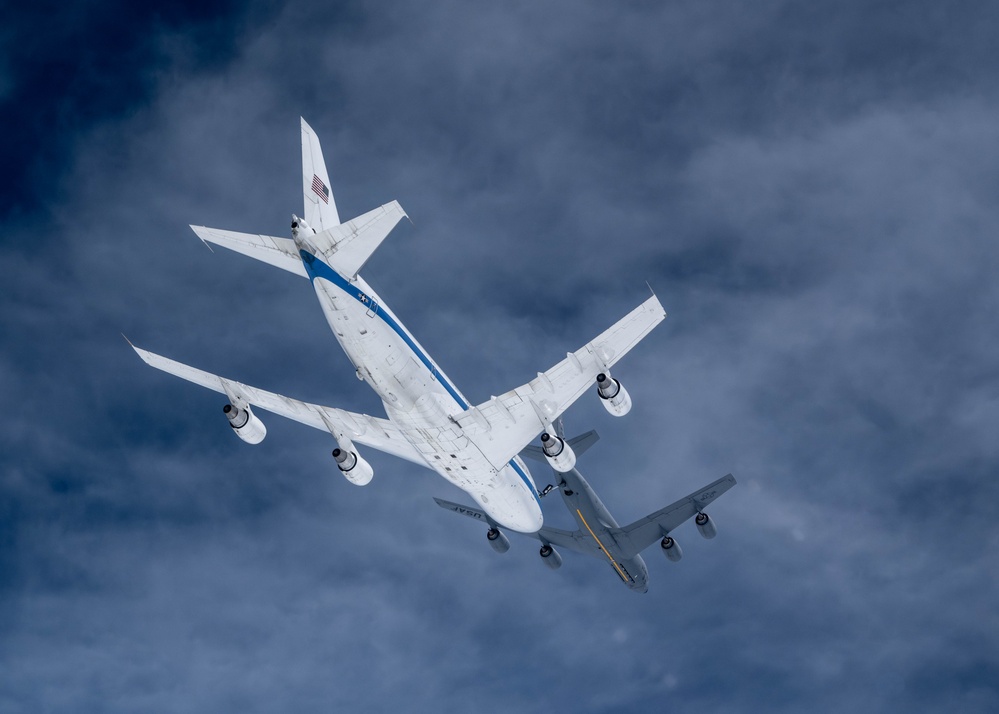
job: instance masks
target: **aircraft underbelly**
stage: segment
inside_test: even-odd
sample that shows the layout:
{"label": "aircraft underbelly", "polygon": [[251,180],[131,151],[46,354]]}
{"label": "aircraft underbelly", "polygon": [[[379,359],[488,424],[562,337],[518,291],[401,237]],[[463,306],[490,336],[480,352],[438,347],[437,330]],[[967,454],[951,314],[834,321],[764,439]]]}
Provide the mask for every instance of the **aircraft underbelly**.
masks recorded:
{"label": "aircraft underbelly", "polygon": [[[359,290],[369,299],[359,301],[325,279],[315,279],[313,283],[329,326],[361,378],[368,383],[383,401],[388,416],[418,451],[431,469],[470,495],[497,522],[519,532],[536,532],[543,525],[543,516],[533,487],[510,464],[497,470],[451,418],[465,409],[441,382],[444,378],[435,367],[428,369],[424,361],[389,322],[379,317],[380,305],[376,295],[364,284]],[[529,473],[523,464],[517,464],[525,475]]]}

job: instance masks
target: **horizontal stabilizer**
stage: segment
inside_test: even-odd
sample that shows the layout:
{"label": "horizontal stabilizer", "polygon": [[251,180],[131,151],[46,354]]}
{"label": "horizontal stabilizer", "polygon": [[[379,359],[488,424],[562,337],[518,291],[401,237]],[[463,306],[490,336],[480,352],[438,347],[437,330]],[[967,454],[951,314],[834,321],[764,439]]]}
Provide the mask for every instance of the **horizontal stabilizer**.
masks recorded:
{"label": "horizontal stabilizer", "polygon": [[308,277],[294,242],[290,239],[254,234],[249,234],[191,225],[191,227],[202,241],[218,245],[304,277]]}
{"label": "horizontal stabilizer", "polygon": [[348,279],[353,279],[386,237],[406,214],[397,200],[393,201],[351,220],[307,238],[316,248],[319,255],[329,266]]}
{"label": "horizontal stabilizer", "polygon": [[[582,455],[594,444],[599,440],[599,436],[596,431],[592,430],[584,434],[567,440],[568,445],[570,446],[577,457]],[[547,462],[547,459],[541,447],[534,445],[528,445],[521,453],[522,456],[541,462]]]}

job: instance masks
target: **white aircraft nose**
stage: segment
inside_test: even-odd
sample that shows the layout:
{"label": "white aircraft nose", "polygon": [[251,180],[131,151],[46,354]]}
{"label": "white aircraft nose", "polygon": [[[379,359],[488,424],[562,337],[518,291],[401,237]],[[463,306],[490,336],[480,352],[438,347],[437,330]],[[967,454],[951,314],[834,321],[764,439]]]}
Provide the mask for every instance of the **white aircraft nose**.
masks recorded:
{"label": "white aircraft nose", "polygon": [[524,533],[535,533],[540,530],[544,522],[544,517],[539,504],[533,497],[518,504],[519,508],[511,516],[508,520],[508,528]]}
{"label": "white aircraft nose", "polygon": [[505,524],[508,529],[527,534],[535,533],[540,530],[543,525],[543,516],[534,517],[533,514],[529,517],[520,517],[507,519]]}
{"label": "white aircraft nose", "polygon": [[512,494],[502,501],[496,498],[496,494],[491,494],[491,497],[482,498],[474,494],[475,499],[478,503],[489,516],[506,529],[523,533],[535,533],[543,526],[544,518],[538,501],[530,496],[525,489],[516,489],[516,496]]}

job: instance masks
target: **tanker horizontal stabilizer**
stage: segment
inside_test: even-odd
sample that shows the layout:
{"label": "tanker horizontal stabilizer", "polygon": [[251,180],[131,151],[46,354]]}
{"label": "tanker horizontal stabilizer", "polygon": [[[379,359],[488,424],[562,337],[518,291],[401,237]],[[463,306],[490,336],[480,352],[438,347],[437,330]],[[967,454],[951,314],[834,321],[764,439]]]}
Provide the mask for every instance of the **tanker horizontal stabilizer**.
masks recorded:
{"label": "tanker horizontal stabilizer", "polygon": [[[596,431],[592,430],[581,435],[565,441],[573,451],[577,457],[582,455],[599,440],[599,436]],[[541,446],[529,445],[520,452],[521,456],[540,462],[548,464],[548,460]]]}

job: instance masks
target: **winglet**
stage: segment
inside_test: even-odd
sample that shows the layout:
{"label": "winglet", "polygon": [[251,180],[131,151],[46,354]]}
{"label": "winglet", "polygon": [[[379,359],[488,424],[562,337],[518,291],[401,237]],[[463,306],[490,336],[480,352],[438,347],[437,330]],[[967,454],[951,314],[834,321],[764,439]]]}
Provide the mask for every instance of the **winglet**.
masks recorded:
{"label": "winglet", "polygon": [[[583,434],[567,440],[567,442],[577,456],[580,456],[599,440],[599,435],[594,429]],[[525,447],[520,453],[521,456],[527,458],[540,462],[547,463],[547,459],[542,448],[533,444]]]}

